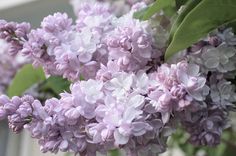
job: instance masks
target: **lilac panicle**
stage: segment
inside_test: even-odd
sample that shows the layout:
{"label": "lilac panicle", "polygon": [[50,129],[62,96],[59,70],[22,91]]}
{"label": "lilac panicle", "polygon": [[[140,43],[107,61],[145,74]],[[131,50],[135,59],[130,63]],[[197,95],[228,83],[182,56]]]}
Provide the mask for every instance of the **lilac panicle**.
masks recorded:
{"label": "lilac panicle", "polygon": [[[166,147],[166,140],[174,130],[174,123],[175,121],[170,114],[182,111],[191,104],[182,105],[175,102],[186,100],[188,98],[193,101],[202,100],[194,96],[199,94],[203,96],[202,91],[205,85],[205,81],[201,81],[202,77],[197,73],[193,73],[187,70],[192,67],[185,62],[181,62],[176,65],[164,65],[155,73],[147,75],[144,71],[140,71],[136,74],[123,72],[117,72],[104,81],[91,79],[74,83],[70,89],[72,93],[62,93],[60,99],[53,98],[48,100],[43,104],[29,96],[8,98],[7,96],[1,96],[0,114],[1,119],[8,117],[10,127],[16,132],[20,132],[22,128],[26,128],[31,133],[32,137],[38,139],[43,152],[51,151],[52,153],[71,151],[78,153],[88,155],[90,154],[95,155],[96,151],[103,153],[115,148],[123,148],[126,152],[135,151],[136,155],[142,155],[146,151],[152,149],[150,152],[153,154],[159,153],[164,151]],[[168,93],[168,89],[170,93],[169,97],[171,101],[165,100],[166,96],[156,99],[151,96],[157,92]],[[170,80],[162,82],[165,78],[164,72],[169,70],[172,72],[172,76],[169,72]],[[184,81],[178,76],[180,71],[182,75],[186,74]],[[174,109],[164,109],[162,105],[164,105]],[[183,86],[179,91],[175,86]],[[157,106],[152,104],[157,102]],[[163,71],[164,67],[167,70]]]}
{"label": "lilac panicle", "polygon": [[[137,1],[127,1],[129,12],[118,17],[113,13],[109,3],[91,1],[83,2],[77,6],[76,11],[77,19],[75,25],[66,13],[55,13],[44,18],[40,28],[29,31],[29,25],[25,23],[19,24],[0,20],[0,37],[7,41],[11,48],[10,53],[15,54],[20,52],[32,59],[34,66],[42,66],[48,75],[58,75],[73,81],[69,92],[60,93],[60,98],[52,98],[42,102],[28,95],[10,98],[4,95],[0,95],[0,120],[8,119],[9,126],[14,132],[18,133],[25,129],[29,131],[32,137],[38,140],[42,152],[73,152],[82,156],[95,156],[97,151],[105,155],[108,151],[118,148],[124,149],[128,156],[154,155],[165,151],[167,139],[175,130],[179,123],[190,135],[189,141],[195,145],[205,145],[214,146],[220,143],[221,134],[228,126],[228,113],[235,108],[234,105],[236,101],[235,85],[229,81],[236,69],[235,59],[236,57],[235,36],[231,29],[219,30],[214,32],[207,38],[202,40],[180,53],[181,57],[174,56],[171,63],[163,63],[163,56],[168,34],[166,29],[172,21],[162,14],[155,16],[164,20],[155,26],[151,25],[156,21],[142,21],[133,18],[133,13],[145,7],[145,3],[133,4]],[[6,65],[12,60],[4,57],[0,62],[0,72],[4,73],[0,85],[0,90],[9,84],[9,78],[13,74],[5,71]],[[85,80],[80,80],[82,75]]]}

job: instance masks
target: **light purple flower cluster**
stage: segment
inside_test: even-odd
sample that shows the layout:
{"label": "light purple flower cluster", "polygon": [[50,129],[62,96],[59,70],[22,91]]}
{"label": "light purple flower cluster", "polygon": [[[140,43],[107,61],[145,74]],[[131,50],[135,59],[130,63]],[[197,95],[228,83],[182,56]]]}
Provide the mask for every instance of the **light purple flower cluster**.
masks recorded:
{"label": "light purple flower cluster", "polygon": [[24,43],[27,39],[27,34],[29,33],[30,29],[30,24],[28,23],[23,22],[23,23],[8,22],[4,20],[0,20],[0,38],[3,39],[9,43],[10,45],[9,53],[12,55],[15,55],[21,50]]}
{"label": "light purple flower cluster", "polygon": [[[176,56],[172,59],[172,63],[163,63],[163,57],[166,41],[167,43],[165,25],[161,24],[153,30],[152,22],[133,19],[134,12],[145,7],[145,3],[139,3],[133,6],[130,12],[120,17],[113,15],[108,5],[97,2],[91,5],[90,1],[80,4],[76,12],[77,18],[75,25],[66,14],[56,13],[45,18],[41,23],[41,27],[28,33],[28,28],[15,23],[9,28],[5,21],[0,22],[0,35],[19,51],[33,60],[33,65],[42,66],[47,74],[62,76],[73,81],[69,92],[61,93],[59,99],[51,98],[42,103],[30,96],[8,98],[4,95],[0,96],[0,119],[8,118],[10,127],[13,131],[18,132],[25,128],[31,133],[32,137],[38,139],[42,152],[73,152],[82,156],[95,156],[97,152],[106,154],[109,150],[118,149],[124,149],[128,156],[153,156],[166,150],[167,139],[180,124],[190,135],[190,143],[197,145],[208,145],[213,146],[218,144],[223,130],[228,127],[228,117],[229,111],[233,110],[236,100],[235,85],[229,81],[236,69],[235,59],[236,55],[236,39],[231,29],[220,30],[210,35],[207,39],[203,40],[180,53],[181,57]],[[81,76],[85,79],[80,81]]]}
{"label": "light purple flower cluster", "polygon": [[32,111],[33,111],[32,104],[34,100],[33,97],[29,96],[23,96],[22,98],[18,97],[14,97],[11,99],[4,95],[1,95],[0,98],[0,119],[8,118],[9,124],[9,126],[14,132],[19,133],[24,127],[24,125],[30,122],[31,122]]}
{"label": "light purple flower cluster", "polygon": [[179,111],[184,110],[184,108],[190,105],[195,101],[201,101],[205,100],[205,98],[209,93],[209,88],[206,84],[206,78],[199,75],[199,66],[193,64],[189,64],[186,62],[180,62],[176,64],[173,64],[169,67],[168,65],[164,64],[160,66],[157,72],[152,76],[155,76],[157,80],[156,87],[153,84],[153,90],[149,96],[151,100],[151,104],[155,107],[161,112],[168,112],[170,113],[175,110]]}
{"label": "light purple flower cluster", "polygon": [[[91,79],[74,83],[71,87],[71,93],[62,93],[60,99],[53,98],[46,101],[44,106],[37,100],[23,100],[28,98],[21,98],[15,97],[10,100],[5,96],[0,97],[3,99],[1,105],[2,118],[8,116],[10,127],[17,132],[24,127],[30,131],[33,137],[39,139],[39,143],[43,152],[70,151],[84,155],[94,154],[98,151],[103,153],[116,148],[122,148],[129,153],[134,153],[134,155],[141,155],[147,151],[152,155],[165,151],[167,137],[172,134],[176,120],[172,115],[183,110],[190,105],[194,101],[202,101],[205,97],[205,87],[206,80],[199,75],[198,71],[192,73],[192,69],[199,68],[195,65],[189,65],[184,61],[177,64],[169,65],[163,64],[156,73],[148,74],[141,70],[137,74],[122,72],[117,72],[111,76],[109,80],[105,81]],[[7,111],[9,106],[12,111]]]}
{"label": "light purple flower cluster", "polygon": [[211,35],[206,39],[201,41],[189,49],[188,53],[187,51],[187,56],[190,61],[200,65],[202,67],[201,71],[206,73],[209,72],[214,72],[225,73],[233,71],[236,69],[236,62],[235,64],[236,56],[236,50],[234,46],[236,45],[236,42],[234,41],[236,38],[233,33],[231,28],[226,29],[221,31],[218,31]]}
{"label": "light purple flower cluster", "polygon": [[140,69],[143,69],[151,59],[154,52],[154,50],[152,46],[152,37],[150,31],[148,33],[148,23],[146,22],[141,22],[138,20],[132,19],[132,14],[128,14],[116,20],[114,20],[115,25],[115,29],[109,33],[108,37],[106,38],[109,52],[109,54],[108,58],[116,63],[122,71],[136,71]]}
{"label": "light purple flower cluster", "polygon": [[[51,15],[47,17],[43,20],[41,24],[41,28],[32,31],[28,35],[28,41],[24,42],[22,53],[28,56],[33,59],[34,65],[39,66],[39,65],[43,66],[47,74],[54,75],[60,75],[74,81],[79,79],[81,75],[85,78],[95,77],[97,70],[101,63],[106,63],[107,59],[106,54],[107,56],[107,49],[102,40],[109,29],[112,16],[108,9],[100,4],[93,7],[91,7],[85,4],[81,9],[79,13],[80,18],[78,20],[76,25],[72,25],[72,19],[68,18],[67,14],[55,13],[52,17]],[[100,14],[100,16],[96,15]]]}
{"label": "light purple flower cluster", "polygon": [[35,66],[42,66],[47,74],[52,75],[59,75],[70,80],[75,81],[79,80],[82,76],[84,79],[95,78],[99,69],[103,66],[107,66],[112,63],[116,65],[119,70],[128,72],[133,71],[135,72],[146,67],[147,64],[155,58],[158,58],[161,54],[154,45],[154,39],[152,36],[152,32],[147,22],[142,22],[133,18],[133,13],[139,9],[143,8],[146,5],[142,3],[134,6],[130,13],[118,18],[112,14],[108,6],[96,2],[94,5],[88,5],[91,3],[83,3],[77,13],[78,17],[75,25],[72,24],[72,20],[66,14],[56,13],[47,17],[45,17],[41,24],[41,28],[33,30],[28,34],[24,42],[19,42],[21,45],[20,52],[32,59]]}
{"label": "light purple flower cluster", "polygon": [[71,30],[72,19],[68,18],[69,17],[65,14],[64,14],[57,13],[52,16],[51,15],[47,17],[43,20],[41,24],[41,28],[35,29],[37,30],[32,30],[28,35],[28,40],[24,43],[23,48],[21,52],[25,55],[29,56],[33,61],[33,64],[36,66],[42,65],[43,66],[46,73],[54,75],[61,75],[61,71],[56,69],[58,68],[57,67],[55,55],[56,51],[55,52],[56,47],[61,45],[63,43],[68,40],[70,34],[69,33]]}
{"label": "light purple flower cluster", "polygon": [[229,127],[229,112],[235,109],[234,103],[236,102],[235,85],[228,80],[234,78],[234,74],[236,67],[235,58],[236,60],[236,50],[234,46],[236,45],[234,33],[233,33],[231,28],[223,30],[217,31],[212,34],[206,39],[199,42],[194,45],[180,54],[182,58],[178,58],[183,60],[183,57],[191,63],[194,63],[199,65],[201,73],[209,80],[205,83],[210,87],[210,92],[203,101],[193,102],[191,107],[187,108],[183,112],[179,114],[182,124],[190,134],[190,143],[197,145],[207,145],[214,146],[220,143],[221,133],[222,135],[223,130]]}

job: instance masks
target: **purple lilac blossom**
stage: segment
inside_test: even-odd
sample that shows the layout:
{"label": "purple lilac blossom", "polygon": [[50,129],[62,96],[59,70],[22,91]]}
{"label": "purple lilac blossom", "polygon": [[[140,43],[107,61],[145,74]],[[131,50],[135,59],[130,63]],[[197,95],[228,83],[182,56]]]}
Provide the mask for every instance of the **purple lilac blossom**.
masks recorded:
{"label": "purple lilac blossom", "polygon": [[209,92],[209,88],[206,84],[206,79],[199,74],[199,66],[182,61],[176,64],[169,65],[163,64],[159,67],[157,72],[152,74],[155,79],[154,85],[152,86],[152,90],[149,95],[150,102],[153,106],[157,110],[161,112],[170,112],[173,110],[182,110],[186,107],[190,105],[194,100],[199,101],[203,101]]}
{"label": "purple lilac blossom", "polygon": [[131,12],[119,18],[117,18],[112,14],[107,6],[97,3],[91,6],[89,3],[84,3],[78,12],[78,18],[75,25],[72,24],[72,20],[66,14],[56,13],[52,16],[50,15],[43,20],[40,28],[33,30],[28,34],[28,41],[24,42],[22,53],[33,59],[33,64],[36,66],[43,66],[46,74],[53,75],[62,75],[63,77],[76,82],[82,75],[84,79],[95,78],[99,69],[103,66],[107,66],[112,62],[116,64],[120,71],[133,71],[135,72],[143,68],[144,69],[148,63],[150,61],[154,58],[158,58],[162,53],[154,47],[154,40],[152,37],[152,32],[148,25],[148,22],[142,22],[132,18],[133,12],[145,6],[144,4],[136,4]]}
{"label": "purple lilac blossom", "polygon": [[125,15],[115,20],[113,20],[114,30],[110,32],[106,39],[106,40],[108,47],[109,54],[108,59],[112,60],[116,63],[118,64],[119,68],[123,71],[129,72],[130,71],[134,71],[134,72],[138,70],[143,69],[147,66],[148,62],[152,60],[153,53],[158,52],[157,50],[152,47],[153,41],[153,40],[148,23],[149,22],[141,21],[132,18],[132,12],[130,13]]}
{"label": "purple lilac blossom", "polygon": [[195,101],[182,112],[180,114],[180,120],[183,126],[190,135],[190,142],[195,145],[204,145],[214,146],[220,143],[221,133],[222,135],[223,130],[229,127],[229,112],[235,109],[236,96],[235,91],[235,85],[227,79],[235,78],[233,74],[236,69],[235,58],[236,50],[234,46],[235,44],[235,36],[231,29],[229,28],[224,30],[218,31],[212,34],[210,34],[208,38],[201,41],[182,52],[176,57],[172,61],[181,60],[180,56],[186,60],[190,63],[194,63],[199,66],[199,70],[206,79],[206,83],[209,87],[210,91],[205,98],[205,100],[199,101]]}
{"label": "purple lilac blossom", "polygon": [[206,39],[201,41],[190,48],[189,47],[189,51],[185,54],[189,61],[197,64],[201,66],[201,71],[206,73],[211,72],[228,73],[233,71],[236,70],[236,62],[235,64],[236,56],[236,51],[235,47],[236,43],[234,42],[235,38],[234,34],[233,33],[231,28],[224,30],[221,32],[216,32],[215,34],[211,35]]}
{"label": "purple lilac blossom", "polygon": [[[157,72],[150,75],[141,70],[137,74],[122,72],[117,72],[105,81],[91,79],[74,83],[70,89],[72,93],[62,93],[60,99],[53,98],[46,100],[45,105],[29,96],[17,97],[10,99],[6,96],[1,96],[0,101],[0,105],[1,119],[8,117],[10,126],[15,132],[19,132],[24,128],[29,130],[33,138],[38,139],[43,152],[51,151],[56,154],[59,150],[64,152],[71,151],[85,155],[95,155],[96,150],[104,154],[109,150],[117,148],[123,148],[127,153],[131,152],[138,156],[142,155],[146,151],[152,155],[165,151],[167,138],[171,135],[174,130],[174,124],[175,120],[171,114],[182,111],[191,104],[189,102],[187,106],[178,104],[175,107],[177,101],[186,101],[186,97],[195,101],[204,99],[195,98],[196,93],[201,93],[205,85],[205,81],[202,81],[203,78],[197,73],[190,73],[187,62],[184,61],[177,64],[169,65],[164,64]],[[153,106],[149,96],[158,92],[171,92],[172,85],[182,86],[181,90],[177,89],[169,94],[173,101],[165,100],[166,95],[161,98],[152,100],[160,104]],[[165,79],[165,71],[171,71],[173,75],[168,79],[164,82],[160,82]],[[162,106],[177,108],[167,112],[168,109],[164,109]],[[184,79],[178,76],[178,72],[182,75],[187,75]],[[151,112],[152,108],[158,108]]]}
{"label": "purple lilac blossom", "polygon": [[[145,7],[145,3],[132,4],[130,12],[119,17],[112,14],[108,4],[97,2],[91,5],[91,1],[86,1],[77,6],[76,13],[78,17],[76,24],[72,24],[72,19],[65,14],[57,13],[44,18],[40,28],[32,30],[29,34],[29,24],[8,23],[0,20],[0,37],[4,38],[13,48],[14,54],[19,51],[33,59],[33,65],[42,66],[48,75],[59,75],[74,81],[70,89],[70,93],[61,93],[59,99],[51,98],[42,103],[31,96],[16,97],[10,98],[4,95],[0,95],[0,120],[8,118],[9,126],[13,131],[19,133],[25,128],[31,133],[32,137],[38,139],[42,151],[57,153],[58,151],[73,152],[82,156],[95,156],[97,151],[105,154],[110,150],[118,148],[124,149],[128,156],[152,156],[165,151],[167,139],[173,134],[179,122],[190,135],[189,141],[195,145],[207,145],[214,146],[220,143],[221,134],[228,126],[228,117],[229,111],[233,110],[236,100],[235,85],[228,80],[229,75],[236,70],[235,61],[236,56],[235,37],[231,29],[221,30],[209,35],[209,38],[203,40],[180,53],[181,57],[174,57],[171,64],[161,62],[168,34],[165,28],[170,24],[168,19],[158,23],[159,27],[154,30],[151,22],[133,19],[134,12]],[[82,75],[85,80],[79,81]],[[156,35],[157,31],[161,34]]]}
{"label": "purple lilac blossom", "polygon": [[27,39],[27,35],[29,32],[31,27],[29,23],[24,23],[26,22],[20,23],[12,22],[8,22],[4,20],[0,20],[0,38],[3,39],[9,43],[10,48],[8,51],[11,55],[15,55],[23,48],[23,44]]}
{"label": "purple lilac blossom", "polygon": [[[78,80],[82,74],[85,79],[94,78],[99,67],[101,63],[106,64],[107,60],[107,47],[104,43],[103,38],[107,31],[110,30],[110,26],[109,22],[113,17],[111,13],[103,5],[99,4],[89,8],[89,6],[85,4],[84,7],[80,9],[79,15],[81,16],[81,20],[77,20],[77,25],[72,25],[72,19],[68,18],[67,14],[55,13],[52,17],[51,15],[47,17],[43,20],[41,24],[41,28],[32,31],[28,36],[28,41],[24,45],[22,52],[23,54],[27,55],[33,59],[33,64],[36,66],[42,65],[48,75],[61,75],[64,77],[74,81]],[[89,21],[93,20],[92,23]],[[93,21],[96,19],[96,22]],[[96,15],[100,14],[100,16]]]}
{"label": "purple lilac blossom", "polygon": [[45,17],[41,24],[41,28],[36,29],[31,31],[28,35],[28,40],[24,43],[23,48],[21,52],[33,60],[33,65],[38,66],[43,66],[45,71],[47,74],[56,75],[62,75],[61,71],[57,69],[57,66],[55,56],[55,51],[56,47],[61,45],[63,43],[68,40],[70,34],[72,21],[66,14],[56,13],[52,16]]}

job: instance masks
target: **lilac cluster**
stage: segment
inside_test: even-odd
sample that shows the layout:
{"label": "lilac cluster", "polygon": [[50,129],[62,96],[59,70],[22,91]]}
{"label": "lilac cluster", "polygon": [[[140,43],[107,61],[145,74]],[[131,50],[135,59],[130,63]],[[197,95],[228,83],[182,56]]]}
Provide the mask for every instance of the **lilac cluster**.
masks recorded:
{"label": "lilac cluster", "polygon": [[23,96],[22,98],[18,97],[12,97],[12,99],[8,99],[10,98],[4,95],[1,95],[0,98],[0,118],[1,120],[7,118],[8,118],[9,124],[9,126],[14,132],[19,133],[24,127],[24,125],[30,122],[31,122],[32,110],[33,112],[32,104],[34,100],[34,98],[30,96]]}
{"label": "lilac cluster", "polygon": [[51,15],[45,18],[41,24],[41,28],[35,29],[37,30],[32,30],[28,35],[28,40],[24,43],[23,48],[21,52],[25,55],[29,57],[33,60],[33,65],[37,66],[41,65],[45,68],[44,69],[47,74],[57,75],[61,75],[61,71],[57,70],[57,66],[55,56],[55,51],[56,47],[61,45],[61,44],[69,39],[69,32],[71,29],[72,19],[68,18],[69,17],[65,14],[64,14],[57,13],[52,16]]}
{"label": "lilac cluster", "polygon": [[208,95],[207,93],[206,99],[200,102],[196,102],[192,103],[192,106],[188,108],[179,114],[182,124],[190,134],[190,143],[197,145],[207,145],[214,146],[220,143],[221,133],[222,135],[223,130],[229,127],[229,112],[235,109],[234,104],[236,101],[235,85],[229,80],[234,78],[234,74],[236,67],[235,58],[236,60],[236,50],[234,46],[236,45],[234,33],[233,33],[231,28],[219,30],[209,35],[209,37],[197,43],[188,49],[179,54],[177,61],[184,58],[190,63],[194,63],[199,65],[201,73],[209,80],[205,83],[209,86],[210,91]]}
{"label": "lilac cluster", "polygon": [[[76,25],[72,25],[72,19],[68,18],[67,14],[55,13],[52,17],[51,15],[47,17],[43,20],[41,24],[41,28],[31,31],[28,35],[28,40],[24,43],[22,53],[28,56],[34,60],[33,64],[37,66],[42,65],[47,74],[52,75],[61,75],[64,77],[74,81],[79,79],[82,74],[85,79],[95,77],[97,71],[101,63],[106,63],[107,59],[107,46],[103,43],[103,39],[106,33],[110,28],[110,22],[112,18],[111,14],[106,7],[100,5],[96,5],[92,7],[85,4],[81,9],[79,13],[80,18],[78,20]],[[98,13],[101,16],[97,16]]]}
{"label": "lilac cluster", "polygon": [[141,69],[145,69],[149,62],[152,62],[153,59],[157,59],[162,53],[155,46],[155,40],[152,36],[153,32],[149,26],[148,22],[143,22],[133,18],[133,13],[145,6],[144,2],[133,6],[130,12],[118,18],[113,15],[110,10],[109,7],[100,3],[95,3],[94,5],[90,5],[90,3],[83,3],[77,13],[78,17],[76,24],[72,24],[72,20],[66,14],[58,13],[45,17],[41,24],[41,28],[31,30],[23,42],[18,41],[21,45],[19,51],[33,60],[33,65],[38,66],[43,66],[46,74],[63,76],[63,77],[75,82],[81,78],[81,75],[84,79],[95,78],[99,69],[110,64],[115,64],[119,71],[135,72]]}
{"label": "lilac cluster", "polygon": [[[71,151],[85,155],[94,155],[98,151],[103,153],[116,148],[122,148],[128,153],[133,153],[133,155],[141,155],[147,151],[151,155],[165,151],[167,138],[171,135],[175,128],[176,118],[171,115],[183,110],[194,102],[203,101],[208,91],[205,78],[200,76],[198,71],[192,72],[193,67],[195,69],[200,67],[193,65],[189,65],[184,61],[177,64],[169,65],[165,64],[161,65],[158,71],[154,73],[148,74],[141,70],[137,74],[124,72],[117,72],[111,75],[111,77],[105,81],[91,79],[74,83],[71,87],[71,93],[62,93],[60,99],[53,98],[46,101],[44,105],[37,100],[33,100],[27,96],[22,98],[15,97],[10,100],[5,96],[2,96],[1,110],[3,118],[7,116],[9,120],[10,127],[17,132],[23,127],[29,130],[33,138],[39,139],[39,143],[43,152],[51,151],[55,153],[59,151]],[[8,111],[8,105],[12,110]],[[10,107],[14,104],[14,108]]]}
{"label": "lilac cluster", "polygon": [[109,33],[108,37],[106,38],[109,52],[109,54],[108,58],[116,63],[122,71],[136,71],[140,69],[144,69],[144,68],[150,60],[151,61],[153,53],[157,53],[153,47],[152,46],[153,42],[152,41],[152,36],[150,32],[149,30],[148,32],[149,27],[147,22],[141,22],[138,20],[132,19],[132,13],[121,17],[118,19],[113,21],[115,24],[115,29]]}
{"label": "lilac cluster", "polygon": [[[145,155],[152,156],[165,151],[167,139],[180,124],[190,135],[190,143],[197,145],[208,145],[213,146],[218,144],[223,130],[228,127],[228,114],[234,107],[236,100],[235,85],[229,81],[236,69],[236,38],[230,29],[219,30],[209,35],[209,38],[205,39],[183,51],[180,55],[172,58],[171,63],[163,63],[163,56],[168,33],[165,28],[171,21],[162,15],[156,15],[163,20],[157,27],[152,24],[156,22],[142,21],[133,18],[133,13],[145,7],[145,3],[140,3],[133,5],[129,12],[119,17],[112,13],[109,4],[103,6],[102,2],[82,2],[76,10],[77,19],[75,24],[66,14],[57,13],[44,18],[40,28],[32,30],[29,34],[27,24],[9,24],[4,21],[0,22],[0,35],[19,51],[30,58],[35,66],[42,66],[48,75],[58,75],[73,81],[69,92],[61,93],[59,99],[51,98],[42,103],[30,96],[8,98],[4,95],[0,96],[0,119],[8,118],[10,128],[17,132],[26,129],[31,133],[32,137],[38,139],[42,152],[73,152],[82,156],[95,156],[97,151],[105,154],[110,150],[117,149],[124,149],[128,156],[141,156]],[[79,79],[83,77],[83,82]]]}
{"label": "lilac cluster", "polygon": [[189,64],[186,62],[179,62],[178,64],[173,64],[169,67],[168,65],[164,64],[160,66],[157,72],[153,76],[157,78],[156,88],[153,84],[153,90],[149,96],[152,105],[157,108],[158,111],[163,112],[167,112],[171,113],[174,110],[181,111],[195,101],[203,101],[209,93],[209,88],[206,84],[206,78],[201,76],[199,72],[199,66],[193,64]]}
{"label": "lilac cluster", "polygon": [[28,23],[23,22],[23,23],[8,22],[4,20],[0,20],[0,38],[3,39],[8,42],[10,46],[9,53],[12,55],[16,55],[22,48],[24,43],[27,39],[27,34],[29,33],[30,29],[30,24]]}

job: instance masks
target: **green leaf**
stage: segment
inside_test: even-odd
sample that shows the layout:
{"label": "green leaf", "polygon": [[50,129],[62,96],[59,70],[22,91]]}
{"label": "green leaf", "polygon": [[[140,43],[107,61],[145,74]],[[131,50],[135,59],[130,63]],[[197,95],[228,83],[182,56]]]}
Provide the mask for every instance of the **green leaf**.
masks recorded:
{"label": "green leaf", "polygon": [[159,12],[164,8],[171,6],[173,2],[173,0],[156,0],[151,6],[144,9],[138,12],[134,13],[134,18],[137,18],[141,20],[147,20],[154,15],[154,14]]}
{"label": "green leaf", "polygon": [[235,20],[236,18],[236,1],[234,0],[203,0],[196,6],[186,15],[181,23],[178,27],[174,34],[169,46],[167,49],[165,56],[166,60],[179,51],[184,49],[195,43],[200,39],[205,36],[210,32],[220,26],[224,24],[226,24]]}
{"label": "green leaf", "polygon": [[38,68],[36,69],[31,66],[33,65],[27,64],[21,68],[19,72],[17,72],[11,84],[8,89],[8,94],[10,97],[15,96],[19,96],[21,95],[28,89],[33,85],[42,81],[46,79],[42,68]]}
{"label": "green leaf", "polygon": [[169,41],[171,41],[173,37],[173,36],[177,29],[184,19],[189,12],[193,10],[192,9],[196,7],[202,0],[197,0],[191,1],[193,0],[189,1],[188,1],[185,7],[181,13],[177,18],[172,26],[171,30],[170,31]]}
{"label": "green leaf", "polygon": [[114,150],[109,151],[109,156],[120,156],[120,151],[118,149],[114,149]]}
{"label": "green leaf", "polygon": [[48,78],[45,83],[42,87],[42,89],[52,89],[53,92],[57,94],[59,94],[65,91],[69,91],[70,83],[68,80],[64,79],[61,77],[56,76],[52,76]]}
{"label": "green leaf", "polygon": [[235,35],[236,33],[236,21],[230,23],[226,26],[228,27],[232,27],[232,28],[234,32]]}
{"label": "green leaf", "polygon": [[145,14],[149,7],[147,7],[139,11],[134,13],[133,16],[135,19],[142,19],[144,14]]}
{"label": "green leaf", "polygon": [[183,5],[187,3],[187,1],[190,1],[188,0],[175,0],[176,6],[177,10],[178,9]]}

